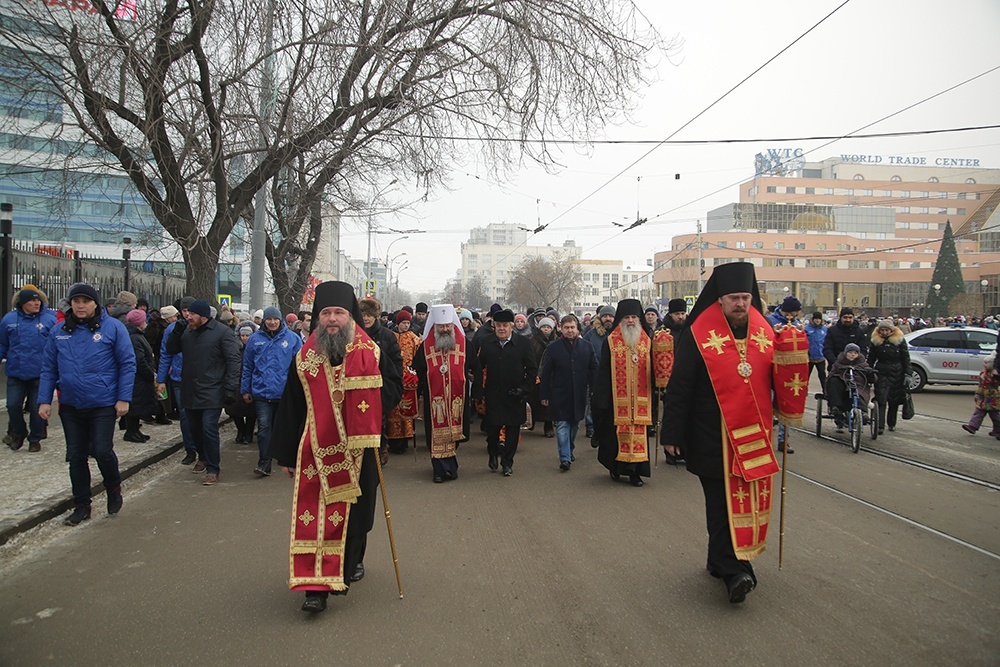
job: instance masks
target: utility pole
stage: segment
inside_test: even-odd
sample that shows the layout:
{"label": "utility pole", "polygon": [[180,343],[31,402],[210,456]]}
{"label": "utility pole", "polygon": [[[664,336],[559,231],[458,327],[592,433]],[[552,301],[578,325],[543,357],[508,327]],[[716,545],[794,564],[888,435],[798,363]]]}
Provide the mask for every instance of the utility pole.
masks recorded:
{"label": "utility pole", "polygon": [[[251,241],[250,290],[250,309],[255,310],[264,308],[264,282],[266,266],[265,255],[266,189],[263,184],[255,196],[254,220]],[[263,76],[259,104],[260,111],[259,140],[260,155],[262,159],[268,147],[267,129],[272,113],[273,89],[273,22],[275,11],[275,0],[269,0],[265,15]]]}
{"label": "utility pole", "polygon": [[703,288],[703,275],[704,271],[703,267],[702,244],[702,230],[701,221],[697,220],[697,235],[696,239],[697,247],[697,270],[698,274],[697,285],[697,294],[700,295]]}

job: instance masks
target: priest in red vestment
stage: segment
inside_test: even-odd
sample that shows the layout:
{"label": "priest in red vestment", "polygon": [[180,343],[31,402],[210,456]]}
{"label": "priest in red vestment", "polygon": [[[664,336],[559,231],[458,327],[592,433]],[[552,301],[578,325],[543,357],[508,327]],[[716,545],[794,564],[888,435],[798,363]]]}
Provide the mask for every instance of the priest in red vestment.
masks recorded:
{"label": "priest in red vestment", "polygon": [[434,484],[457,479],[458,473],[457,451],[458,443],[464,439],[463,422],[467,397],[467,380],[471,370],[466,353],[466,338],[453,305],[431,305],[424,330],[424,338],[412,362],[420,381],[420,390],[424,400],[424,421],[427,443],[430,450]]}
{"label": "priest in red vestment", "polygon": [[794,368],[799,355],[775,353],[775,332],[764,317],[753,265],[745,261],[717,266],[698,299],[675,345],[674,367],[666,390],[664,422],[670,426],[661,430],[661,443],[670,455],[685,457],[688,471],[700,477],[706,503],[706,517],[709,537],[707,567],[709,574],[724,581],[730,603],[741,603],[758,582],[750,562],[764,551],[775,492],[772,480],[779,467],[772,450],[772,390],[782,408],[778,419],[801,419],[806,393],[794,380],[785,382],[785,377],[807,377],[807,354],[801,368]]}
{"label": "priest in red vestment", "polygon": [[383,373],[390,387],[398,383],[398,376],[375,342],[363,331],[361,314],[353,288],[347,283],[332,281],[317,285],[312,319],[314,330],[291,363],[285,389],[276,413],[270,455],[294,481],[289,562],[289,588],[306,593],[303,611],[318,612],[326,608],[328,593],[347,594],[350,577],[360,559],[368,532],[373,527],[378,480],[376,458],[382,434]]}
{"label": "priest in red vestment", "polygon": [[600,352],[598,369],[591,401],[596,437],[598,441],[598,459],[610,472],[612,480],[627,476],[631,484],[638,487],[643,485],[642,477],[649,477],[650,473],[647,428],[653,424],[653,402],[657,395],[654,389],[654,374],[651,357],[651,339],[642,324],[643,309],[640,300],[626,299],[619,302],[610,332]]}

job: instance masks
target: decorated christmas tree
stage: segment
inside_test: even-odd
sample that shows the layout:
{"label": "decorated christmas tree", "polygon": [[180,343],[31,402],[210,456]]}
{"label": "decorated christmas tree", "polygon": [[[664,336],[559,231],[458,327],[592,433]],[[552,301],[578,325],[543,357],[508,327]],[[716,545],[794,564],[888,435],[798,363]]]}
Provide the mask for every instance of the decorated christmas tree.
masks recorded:
{"label": "decorated christmas tree", "polygon": [[[950,219],[946,225],[936,264],[926,302],[926,315],[934,318],[947,316],[949,304],[953,298],[965,292],[965,286],[955,245]],[[940,285],[939,289],[935,289],[935,285]]]}

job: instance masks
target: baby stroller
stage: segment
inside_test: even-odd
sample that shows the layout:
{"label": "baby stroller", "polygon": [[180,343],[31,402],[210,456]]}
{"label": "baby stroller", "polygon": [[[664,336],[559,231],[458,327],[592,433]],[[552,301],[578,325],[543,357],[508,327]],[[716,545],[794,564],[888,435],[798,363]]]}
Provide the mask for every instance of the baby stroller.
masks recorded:
{"label": "baby stroller", "polygon": [[[874,386],[876,374],[872,369],[858,369],[847,367],[843,378],[836,376],[829,378],[828,382],[836,377],[845,383],[847,391],[847,409],[836,415],[826,394],[817,393],[816,420],[815,436],[821,437],[823,419],[841,419],[849,434],[852,452],[857,453],[860,447],[861,437],[864,425],[869,424],[871,440],[877,439],[877,408],[873,402],[866,403],[861,395],[860,389]],[[827,401],[828,412],[824,410],[824,401]]]}

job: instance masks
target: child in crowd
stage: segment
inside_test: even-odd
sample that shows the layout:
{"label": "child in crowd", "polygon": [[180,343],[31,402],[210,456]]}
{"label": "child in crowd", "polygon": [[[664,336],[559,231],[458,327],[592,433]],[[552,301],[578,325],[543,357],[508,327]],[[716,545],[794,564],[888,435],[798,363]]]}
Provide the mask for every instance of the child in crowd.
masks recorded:
{"label": "child in crowd", "polygon": [[974,397],[975,409],[968,423],[962,425],[963,430],[975,435],[988,413],[992,422],[992,429],[989,435],[1000,439],[1000,379],[994,370],[994,364],[996,353],[994,352],[984,359],[984,367],[979,375],[979,382]]}

